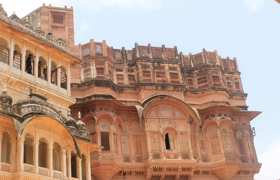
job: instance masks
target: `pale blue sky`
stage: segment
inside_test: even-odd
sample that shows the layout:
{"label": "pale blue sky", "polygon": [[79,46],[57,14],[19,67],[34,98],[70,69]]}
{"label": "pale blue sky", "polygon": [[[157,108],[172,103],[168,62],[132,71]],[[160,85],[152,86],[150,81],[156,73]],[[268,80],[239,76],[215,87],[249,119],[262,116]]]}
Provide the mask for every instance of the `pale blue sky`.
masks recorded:
{"label": "pale blue sky", "polygon": [[216,49],[223,56],[237,57],[240,70],[242,74],[243,87],[248,94],[248,104],[250,110],[258,110],[263,112],[260,116],[255,119],[252,124],[256,129],[257,134],[256,139],[256,147],[260,160],[263,164],[263,168],[261,174],[255,179],[260,180],[275,180],[280,177],[280,167],[276,161],[280,162],[280,121],[278,115],[278,108],[280,100],[280,85],[279,81],[280,75],[280,53],[279,49],[280,37],[280,5],[272,0],[213,0],[209,1],[203,0],[81,0],[39,0],[35,2],[31,0],[19,1],[21,0],[0,0],[10,13],[14,11],[22,16],[40,5],[44,2],[47,4],[60,5],[65,4],[74,6],[76,26],[76,40],[79,42],[85,42],[92,38],[96,40],[105,40],[111,45],[118,48],[123,46],[130,48],[134,46],[134,43],[158,45],[165,44],[170,47],[177,45],[179,49],[185,53],[193,52],[197,52],[204,48],[211,50]]}

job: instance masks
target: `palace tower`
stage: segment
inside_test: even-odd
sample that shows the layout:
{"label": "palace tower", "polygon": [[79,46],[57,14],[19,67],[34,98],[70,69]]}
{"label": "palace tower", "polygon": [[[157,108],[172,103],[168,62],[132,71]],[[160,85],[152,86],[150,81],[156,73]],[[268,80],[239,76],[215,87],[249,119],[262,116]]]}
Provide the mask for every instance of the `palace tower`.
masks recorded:
{"label": "palace tower", "polygon": [[255,132],[250,123],[260,112],[249,110],[246,101],[247,95],[243,89],[236,58],[222,57],[215,51],[204,50],[194,54],[180,52],[176,46],[172,47],[135,44],[131,49],[111,47],[106,41],[96,41],[92,39],[83,44],[76,45],[74,39],[74,15],[72,7],[54,7],[50,5],[44,5],[20,19],[16,14],[9,16],[0,5],[0,136],[0,180],[48,180],[52,179],[71,180],[214,180],[253,180],[261,165],[258,161],[254,145]]}

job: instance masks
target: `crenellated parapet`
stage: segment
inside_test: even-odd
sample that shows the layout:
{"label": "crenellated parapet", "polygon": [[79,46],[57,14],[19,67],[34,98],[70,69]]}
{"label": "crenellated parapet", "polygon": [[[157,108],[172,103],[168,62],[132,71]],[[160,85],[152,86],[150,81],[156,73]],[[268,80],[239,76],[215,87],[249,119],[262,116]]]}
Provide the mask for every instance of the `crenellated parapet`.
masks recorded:
{"label": "crenellated parapet", "polygon": [[[175,88],[174,91],[189,92],[195,93],[209,91],[224,91],[231,95],[246,98],[243,90],[237,63],[235,58],[224,58],[220,56],[217,51],[208,51],[204,49],[201,53],[184,55],[183,53],[179,53],[176,46],[172,48],[162,45],[162,47],[155,47],[148,44],[147,46],[143,45],[135,44],[134,48],[130,49],[116,49],[108,45],[106,41],[98,42],[91,40],[89,42],[79,46],[81,59],[82,59],[81,66],[76,68],[74,76],[81,77],[81,83],[74,83],[73,87],[77,86],[86,87],[90,85],[99,86],[97,82],[103,81],[112,83],[111,87],[116,87],[121,90],[153,88],[162,90]],[[181,88],[177,88],[179,85]]]}

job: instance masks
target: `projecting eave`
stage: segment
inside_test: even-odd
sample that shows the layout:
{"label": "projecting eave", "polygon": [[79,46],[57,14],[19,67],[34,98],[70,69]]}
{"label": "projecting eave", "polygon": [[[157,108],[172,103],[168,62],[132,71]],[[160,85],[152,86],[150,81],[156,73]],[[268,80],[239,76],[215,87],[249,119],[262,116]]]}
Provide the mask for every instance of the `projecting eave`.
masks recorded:
{"label": "projecting eave", "polygon": [[252,121],[254,119],[263,112],[257,111],[238,111],[240,112],[235,112],[236,114],[246,118],[248,121]]}

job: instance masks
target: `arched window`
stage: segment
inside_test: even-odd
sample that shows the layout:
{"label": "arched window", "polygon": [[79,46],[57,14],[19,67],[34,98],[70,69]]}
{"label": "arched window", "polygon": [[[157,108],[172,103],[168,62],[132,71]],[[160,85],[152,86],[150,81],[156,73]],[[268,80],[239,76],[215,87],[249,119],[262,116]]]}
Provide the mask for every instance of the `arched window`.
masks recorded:
{"label": "arched window", "polygon": [[62,167],[61,169],[61,164],[62,160],[61,155],[62,154],[61,147],[59,144],[55,143],[54,142],[53,151],[53,169],[57,171],[61,171]]}
{"label": "arched window", "polygon": [[8,64],[9,62],[9,49],[8,42],[4,39],[0,38],[0,61],[5,63]]}
{"label": "arched window", "polygon": [[27,72],[29,74],[34,75],[34,55],[29,51],[28,50],[26,54],[25,65],[25,72]]}
{"label": "arched window", "polygon": [[100,124],[100,130],[101,128],[100,136],[102,151],[110,151],[110,135],[109,133],[110,129],[110,125],[106,123],[104,123],[104,122]]}
{"label": "arched window", "polygon": [[1,146],[2,148],[1,161],[5,163],[10,163],[11,161],[11,140],[9,135],[6,131],[3,135],[2,140],[2,146]]}
{"label": "arched window", "polygon": [[51,65],[51,82],[52,84],[56,84],[57,86],[57,67],[56,63],[52,62]]}
{"label": "arched window", "polygon": [[101,132],[101,141],[102,151],[110,151],[110,143],[109,132]]}
{"label": "arched window", "polygon": [[75,153],[71,153],[71,173],[72,177],[77,178],[78,178],[77,171],[77,157]]}
{"label": "arched window", "polygon": [[171,145],[170,138],[168,133],[166,133],[165,136],[165,149],[167,150],[171,150]]}
{"label": "arched window", "polygon": [[47,80],[47,64],[45,59],[41,57],[39,58],[38,69],[38,77],[42,79]]}
{"label": "arched window", "polygon": [[63,67],[61,67],[61,87],[65,89],[67,89],[67,73],[65,68]]}
{"label": "arched window", "polygon": [[82,173],[82,180],[87,180],[86,175],[87,170],[86,165],[86,159],[85,155],[82,155],[81,163]]}
{"label": "arched window", "polygon": [[18,68],[16,69],[21,69],[21,62],[22,56],[20,48],[18,45],[15,45],[14,55],[13,60],[13,67]]}
{"label": "arched window", "polygon": [[48,144],[47,144],[45,139],[40,139],[39,144],[39,152],[38,150],[39,156],[38,154],[39,158],[39,167],[47,168],[48,166]]}
{"label": "arched window", "polygon": [[25,137],[24,144],[24,163],[33,165],[34,163],[34,140],[32,136],[28,135]]}

